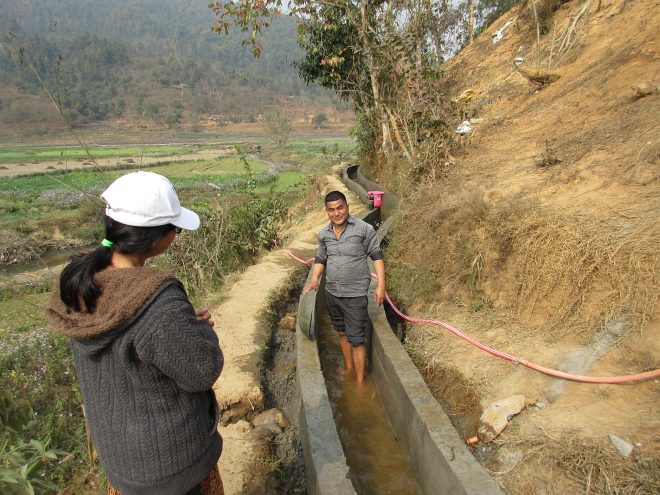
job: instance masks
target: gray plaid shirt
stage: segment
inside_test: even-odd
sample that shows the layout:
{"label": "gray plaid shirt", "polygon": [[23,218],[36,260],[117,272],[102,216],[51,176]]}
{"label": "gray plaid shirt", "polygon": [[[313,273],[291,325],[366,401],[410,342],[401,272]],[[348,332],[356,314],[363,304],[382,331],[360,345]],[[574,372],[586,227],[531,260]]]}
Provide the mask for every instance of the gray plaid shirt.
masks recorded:
{"label": "gray plaid shirt", "polygon": [[376,232],[373,227],[364,221],[349,215],[345,229],[337,240],[330,223],[321,230],[318,237],[319,247],[315,259],[315,263],[326,265],[326,290],[331,294],[337,297],[358,297],[367,295],[371,277],[367,257],[377,261],[385,258],[376,236]]}

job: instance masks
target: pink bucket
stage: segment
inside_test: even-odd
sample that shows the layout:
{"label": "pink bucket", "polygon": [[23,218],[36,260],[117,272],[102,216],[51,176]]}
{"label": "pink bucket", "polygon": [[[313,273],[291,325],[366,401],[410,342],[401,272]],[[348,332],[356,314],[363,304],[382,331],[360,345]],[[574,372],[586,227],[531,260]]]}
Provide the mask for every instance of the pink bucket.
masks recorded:
{"label": "pink bucket", "polygon": [[368,191],[367,193],[367,197],[370,201],[373,200],[373,208],[379,208],[383,205],[382,204],[383,195],[386,194],[382,191]]}

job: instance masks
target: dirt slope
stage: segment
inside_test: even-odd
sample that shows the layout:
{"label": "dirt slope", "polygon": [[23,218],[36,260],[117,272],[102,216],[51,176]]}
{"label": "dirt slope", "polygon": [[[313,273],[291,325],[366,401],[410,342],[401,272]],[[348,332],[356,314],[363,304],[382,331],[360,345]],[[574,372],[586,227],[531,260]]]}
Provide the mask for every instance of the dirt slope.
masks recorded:
{"label": "dirt slope", "polygon": [[[541,37],[539,68],[560,78],[544,87],[532,83],[512,67],[514,58],[523,57],[522,70],[537,73],[536,32],[529,2],[510,11],[446,66],[452,94],[465,103],[465,118],[482,118],[435,182],[430,180],[405,200],[387,259],[393,291],[411,313],[443,319],[493,347],[547,366],[586,375],[623,375],[660,368],[660,317],[657,301],[660,284],[660,132],[657,119],[660,114],[659,1],[602,1],[557,3],[557,11],[542,19],[551,29]],[[456,416],[457,424],[466,437],[476,434],[476,421],[483,406],[519,392],[538,404],[523,411],[493,444],[476,447],[475,453],[511,493],[651,493],[660,489],[658,381],[632,385],[590,385],[559,381],[487,355],[434,327],[411,327],[407,344],[436,394]],[[638,446],[629,460],[621,461],[606,438],[611,432]],[[502,40],[493,45],[491,36],[509,21]]]}

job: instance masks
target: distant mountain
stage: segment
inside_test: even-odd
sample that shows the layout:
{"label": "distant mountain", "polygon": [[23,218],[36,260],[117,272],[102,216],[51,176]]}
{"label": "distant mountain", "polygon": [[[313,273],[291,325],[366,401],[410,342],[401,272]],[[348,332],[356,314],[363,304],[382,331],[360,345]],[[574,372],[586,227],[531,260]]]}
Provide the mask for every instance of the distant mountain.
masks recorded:
{"label": "distant mountain", "polygon": [[[265,34],[265,49],[259,60],[255,60],[250,47],[240,45],[245,34],[236,32],[227,36],[211,33],[215,18],[206,1],[172,0],[60,0],[56,2],[43,0],[0,0],[0,31],[5,48],[0,55],[0,85],[5,88],[16,88],[22,93],[39,95],[40,89],[35,77],[20,65],[7,47],[23,50],[51,90],[58,93],[64,109],[72,120],[85,121],[126,116],[173,123],[204,113],[226,114],[229,119],[252,119],[276,98],[290,95],[327,100],[333,98],[328,92],[316,86],[306,87],[291,64],[302,55],[296,41],[296,20],[286,16],[276,18]],[[39,117],[32,111],[19,111],[20,99],[12,102],[8,92],[0,92],[0,122],[27,121]]]}

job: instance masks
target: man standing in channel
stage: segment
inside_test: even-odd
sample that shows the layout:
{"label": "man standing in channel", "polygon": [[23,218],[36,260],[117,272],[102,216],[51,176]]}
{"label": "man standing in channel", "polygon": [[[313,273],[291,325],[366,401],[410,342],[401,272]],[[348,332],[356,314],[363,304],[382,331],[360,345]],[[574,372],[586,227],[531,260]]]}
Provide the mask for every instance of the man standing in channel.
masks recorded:
{"label": "man standing in channel", "polygon": [[357,382],[364,382],[366,363],[366,338],[369,321],[367,297],[371,276],[367,258],[372,258],[378,279],[374,299],[379,307],[385,298],[385,275],[384,256],[373,227],[367,223],[350,215],[345,195],[339,191],[332,191],[325,196],[325,207],[330,223],[319,232],[319,246],[313,267],[311,281],[303,288],[303,293],[319,288],[319,278],[326,270],[325,297],[332,324],[338,334],[346,369],[355,371]]}

